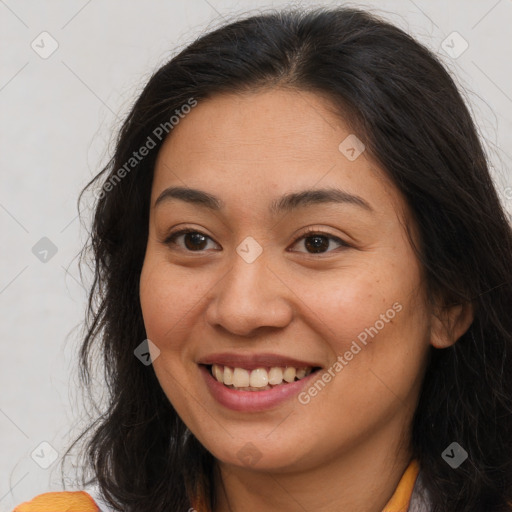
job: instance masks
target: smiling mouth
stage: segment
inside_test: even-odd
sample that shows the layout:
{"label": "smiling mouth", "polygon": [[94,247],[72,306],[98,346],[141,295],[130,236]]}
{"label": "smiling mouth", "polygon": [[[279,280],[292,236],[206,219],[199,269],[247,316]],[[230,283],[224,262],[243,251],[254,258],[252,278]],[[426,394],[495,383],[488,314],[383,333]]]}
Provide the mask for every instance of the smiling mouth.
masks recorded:
{"label": "smiling mouth", "polygon": [[212,377],[220,383],[229,388],[241,391],[263,391],[268,390],[300,380],[321,369],[320,367],[299,367],[299,368],[287,366],[283,367],[263,367],[250,370],[243,368],[214,364],[210,365],[205,365]]}

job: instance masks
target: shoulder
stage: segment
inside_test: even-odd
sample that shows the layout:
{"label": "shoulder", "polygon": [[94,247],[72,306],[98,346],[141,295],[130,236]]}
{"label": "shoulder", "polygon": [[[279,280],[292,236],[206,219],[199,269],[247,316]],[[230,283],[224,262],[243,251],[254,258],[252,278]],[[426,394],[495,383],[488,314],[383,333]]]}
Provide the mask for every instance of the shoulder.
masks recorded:
{"label": "shoulder", "polygon": [[72,491],[50,492],[38,495],[31,500],[18,505],[12,512],[117,512],[105,500],[97,482],[86,484],[84,490],[76,491]]}
{"label": "shoulder", "polygon": [[85,491],[62,491],[60,492],[49,492],[38,495],[29,501],[19,504],[12,512],[102,512],[90,494]]}

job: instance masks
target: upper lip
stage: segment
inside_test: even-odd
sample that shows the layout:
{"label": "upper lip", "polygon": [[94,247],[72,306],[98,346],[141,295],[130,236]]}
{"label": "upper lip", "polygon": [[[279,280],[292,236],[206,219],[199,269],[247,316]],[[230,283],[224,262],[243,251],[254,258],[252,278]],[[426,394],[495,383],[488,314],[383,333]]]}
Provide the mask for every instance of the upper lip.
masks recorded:
{"label": "upper lip", "polygon": [[200,359],[197,364],[208,365],[216,364],[233,368],[237,367],[249,370],[268,367],[282,367],[286,366],[298,368],[319,367],[321,366],[314,362],[301,360],[282,355],[267,353],[249,354],[226,353],[219,353],[211,354]]}

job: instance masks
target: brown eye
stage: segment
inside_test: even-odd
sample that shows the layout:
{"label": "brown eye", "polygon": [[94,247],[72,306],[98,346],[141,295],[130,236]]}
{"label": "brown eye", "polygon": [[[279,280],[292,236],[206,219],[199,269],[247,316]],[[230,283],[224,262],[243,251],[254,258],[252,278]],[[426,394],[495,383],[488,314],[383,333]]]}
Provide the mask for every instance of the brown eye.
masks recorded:
{"label": "brown eye", "polygon": [[329,244],[329,239],[324,236],[315,235],[304,238],[305,242],[305,246],[308,250],[311,249],[311,251],[315,253],[319,252],[323,252],[328,248]]}
{"label": "brown eye", "polygon": [[[319,254],[327,252],[333,252],[328,250],[331,241],[335,241],[341,247],[347,248],[351,246],[339,238],[324,232],[309,231],[297,238],[293,245],[296,245],[299,241],[304,240],[307,253],[314,254]],[[297,251],[301,253],[305,251]]]}
{"label": "brown eye", "polygon": [[[210,237],[196,230],[190,228],[186,228],[171,234],[163,241],[167,245],[174,245],[186,251],[193,252],[204,252],[209,240],[213,240]],[[294,245],[304,239],[306,251],[297,251],[300,252],[306,252],[310,254],[321,254],[330,252],[334,249],[328,251],[331,241],[336,242],[341,247],[348,248],[351,246],[339,238],[324,232],[308,231],[295,240]],[[183,236],[183,243],[177,243],[177,239]]]}
{"label": "brown eye", "polygon": [[[164,243],[168,245],[177,245],[182,248],[189,251],[196,252],[201,252],[207,245],[208,238],[210,241],[211,238],[198,231],[191,229],[185,229],[172,233],[165,239]],[[183,235],[184,246],[180,244],[176,243],[176,240]]]}

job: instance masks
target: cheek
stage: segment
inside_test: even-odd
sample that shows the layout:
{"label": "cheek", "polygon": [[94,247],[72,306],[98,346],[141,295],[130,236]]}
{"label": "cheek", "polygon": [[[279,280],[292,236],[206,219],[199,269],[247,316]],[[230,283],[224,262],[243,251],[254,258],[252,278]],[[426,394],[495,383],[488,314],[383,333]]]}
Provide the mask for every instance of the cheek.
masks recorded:
{"label": "cheek", "polygon": [[[334,374],[332,391],[337,397],[333,400],[350,403],[349,409],[359,410],[357,404],[372,403],[391,389],[398,396],[407,396],[421,373],[428,346],[426,339],[428,324],[421,284],[420,269],[412,255],[404,247],[403,254],[394,248],[389,257],[371,255],[368,263],[342,269],[335,275],[317,281],[312,294],[311,281],[302,280],[297,284],[296,293],[303,299],[306,306],[302,309],[311,329],[319,333],[328,346],[332,365],[342,357],[344,361],[335,368],[331,367]],[[342,395],[350,388],[352,399]],[[318,401],[318,407],[327,402]],[[395,399],[392,392],[389,399]]]}
{"label": "cheek", "polygon": [[350,445],[363,432],[382,428],[389,422],[404,423],[409,410],[414,410],[416,397],[421,383],[428,344],[423,342],[426,326],[419,298],[411,281],[402,281],[389,277],[379,283],[361,278],[347,281],[345,289],[324,296],[322,304],[322,321],[315,320],[314,329],[322,333],[331,350],[332,363],[325,373],[325,385],[315,380],[298,399],[308,414],[308,420],[315,425],[312,431],[322,432],[315,450],[321,453],[326,453],[332,450],[333,439],[338,441],[340,446]]}
{"label": "cheek", "polygon": [[184,268],[175,267],[164,261],[155,261],[156,258],[148,257],[145,262],[141,273],[140,284],[140,301],[147,335],[149,339],[154,339],[161,349],[167,349],[172,350],[178,348],[173,340],[178,343],[191,328],[191,324],[194,319],[194,309],[198,304],[209,286],[200,287],[196,285],[202,281],[193,276],[194,269],[188,270]]}
{"label": "cheek", "polygon": [[338,354],[344,352],[352,340],[370,338],[370,333],[389,331],[400,328],[404,325],[400,318],[406,313],[409,317],[422,311],[417,296],[419,285],[419,274],[414,264],[400,267],[393,261],[380,258],[370,264],[360,264],[329,273],[324,276],[318,275],[313,281],[309,278],[296,279],[293,285],[294,292],[305,306],[302,311],[313,329],[321,333],[325,340],[332,340],[331,346]]}
{"label": "cheek", "polygon": [[194,307],[205,292],[191,286],[192,281],[187,273],[154,256],[151,252],[143,264],[140,281],[140,301],[147,337],[161,349],[158,356],[152,363],[153,370],[165,394],[182,419],[188,424],[192,418],[187,400],[189,396],[187,380],[190,376],[191,369],[195,370],[195,366],[187,348],[187,338],[197,320],[193,316]]}
{"label": "cheek", "polygon": [[[421,378],[423,366],[428,348],[426,340],[428,325],[419,268],[413,259],[401,265],[391,260],[381,259],[378,266],[372,265],[371,270],[351,275],[347,274],[339,280],[340,286],[324,300],[322,309],[325,313],[324,320],[329,321],[331,345],[337,356],[343,356],[342,369],[336,378],[337,383],[333,388],[341,401],[346,401],[349,410],[358,411],[358,403],[377,408],[388,400],[394,401],[398,396],[406,400]],[[347,388],[351,388],[351,398],[345,395]]]}

